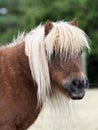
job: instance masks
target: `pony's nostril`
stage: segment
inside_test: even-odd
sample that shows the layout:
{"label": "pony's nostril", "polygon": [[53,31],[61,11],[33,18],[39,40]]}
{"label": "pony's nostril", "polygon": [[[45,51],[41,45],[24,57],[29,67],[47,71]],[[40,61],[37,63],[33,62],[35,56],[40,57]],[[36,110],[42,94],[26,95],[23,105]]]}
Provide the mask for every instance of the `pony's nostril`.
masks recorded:
{"label": "pony's nostril", "polygon": [[78,79],[74,79],[72,82],[72,83],[74,86],[78,86],[79,84],[79,80]]}
{"label": "pony's nostril", "polygon": [[84,79],[83,82],[84,87],[87,88],[88,88],[89,84],[88,80],[86,79]]}

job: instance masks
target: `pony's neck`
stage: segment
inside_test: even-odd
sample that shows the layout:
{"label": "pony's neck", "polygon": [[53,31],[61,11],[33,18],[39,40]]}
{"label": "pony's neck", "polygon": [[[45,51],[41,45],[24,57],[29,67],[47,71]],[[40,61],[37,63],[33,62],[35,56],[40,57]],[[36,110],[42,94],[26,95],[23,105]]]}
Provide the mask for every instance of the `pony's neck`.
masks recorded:
{"label": "pony's neck", "polygon": [[[37,97],[37,86],[33,79],[31,75],[31,71],[30,70],[28,58],[25,54],[25,44],[23,41],[22,43],[11,46],[10,45],[5,47],[1,47],[0,50],[0,81],[3,81],[1,82],[0,83],[0,90],[2,90],[3,89],[7,97],[9,98],[11,103],[12,103],[11,107],[14,108],[12,107],[16,104],[13,105],[13,101],[15,101],[20,104],[22,104],[18,106],[20,107],[17,106],[17,112],[21,110],[22,107],[23,109],[26,104],[26,109],[24,109],[21,111],[25,113],[23,114],[27,116],[28,117],[23,116],[23,122],[25,122],[23,127],[26,129],[28,128],[26,127],[30,125],[34,122],[38,115],[41,109],[41,107],[38,107],[37,104],[38,104]],[[28,109],[29,107],[29,110],[24,112],[24,110]],[[22,103],[21,101],[23,101],[23,103]],[[21,105],[23,104],[23,106]],[[12,110],[14,109],[10,109]],[[21,113],[20,111],[19,113]],[[14,99],[11,99],[12,98]]]}
{"label": "pony's neck", "polygon": [[[4,58],[8,57],[7,60],[10,59],[11,65],[17,67],[16,68],[16,71],[24,71],[22,72],[24,76],[25,75],[28,79],[33,81],[33,78],[32,78],[30,69],[29,64],[28,58],[25,53],[25,43],[23,42],[19,44],[18,43],[14,45],[10,46],[12,45],[8,45],[4,47],[1,47],[0,51],[3,55],[4,56],[6,57]],[[15,63],[15,65],[12,65],[13,63],[13,59]],[[11,61],[12,59],[12,63]]]}
{"label": "pony's neck", "polygon": [[[17,44],[14,48],[13,46],[13,50],[15,54],[13,54],[17,56],[17,60],[19,61],[20,67],[24,74],[25,76],[26,74],[26,78],[27,76],[29,80],[33,81],[33,77],[32,77],[30,69],[29,64],[28,58],[25,53],[25,44],[23,41],[21,44]],[[18,62],[17,61],[17,63],[18,63]]]}

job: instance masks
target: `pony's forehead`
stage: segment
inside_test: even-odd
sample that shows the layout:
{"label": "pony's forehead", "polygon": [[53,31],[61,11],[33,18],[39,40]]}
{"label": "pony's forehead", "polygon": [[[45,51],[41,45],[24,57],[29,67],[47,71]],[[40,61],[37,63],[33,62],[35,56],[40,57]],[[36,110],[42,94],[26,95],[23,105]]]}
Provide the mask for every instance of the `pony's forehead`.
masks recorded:
{"label": "pony's forehead", "polygon": [[81,51],[82,50],[85,48],[89,48],[89,39],[85,32],[79,28],[68,23],[69,22],[60,21],[55,23],[53,21],[53,27],[49,34],[46,36],[44,44],[45,44],[46,49],[48,57],[50,58],[52,53],[53,53],[54,49],[56,50],[54,51],[59,51],[60,55],[64,57],[65,56],[69,55],[69,57],[73,57],[78,55]]}

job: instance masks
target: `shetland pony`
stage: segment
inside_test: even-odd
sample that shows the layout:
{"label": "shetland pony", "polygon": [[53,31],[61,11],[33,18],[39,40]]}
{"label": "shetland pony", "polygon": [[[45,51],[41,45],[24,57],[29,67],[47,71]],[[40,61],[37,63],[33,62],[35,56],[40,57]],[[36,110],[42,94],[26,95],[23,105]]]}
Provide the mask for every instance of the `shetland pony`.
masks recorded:
{"label": "shetland pony", "polygon": [[[82,52],[85,48],[89,48],[89,40],[86,34],[82,30],[77,27],[77,23],[76,19],[71,22],[66,22],[62,21],[56,22],[52,22],[48,20],[44,26],[40,25],[36,28],[30,32],[25,35],[21,34],[13,43],[5,46],[0,47],[0,130],[26,130],[30,125],[34,123],[38,116],[45,103],[51,102],[51,105],[57,104],[58,106],[58,112],[61,103],[63,105],[62,96],[64,96],[65,100],[70,98],[74,100],[83,98],[85,94],[85,90],[88,86],[88,81],[85,75],[82,70],[80,58]],[[56,102],[60,102],[58,104]]]}

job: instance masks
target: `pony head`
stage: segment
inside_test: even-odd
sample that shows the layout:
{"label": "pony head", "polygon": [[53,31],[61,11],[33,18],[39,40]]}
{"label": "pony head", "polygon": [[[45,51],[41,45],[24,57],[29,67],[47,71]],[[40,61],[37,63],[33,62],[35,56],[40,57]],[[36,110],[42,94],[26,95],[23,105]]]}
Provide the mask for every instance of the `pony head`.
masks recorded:
{"label": "pony head", "polygon": [[68,22],[61,21],[57,22],[52,22],[48,20],[44,26],[39,25],[36,29],[31,31],[30,33],[26,35],[25,40],[25,50],[26,54],[29,58],[29,63],[33,79],[36,81],[38,88],[38,102],[42,102],[46,101],[47,98],[52,97],[54,96],[52,95],[57,95],[56,93],[60,92],[61,94],[71,98],[74,99],[79,99],[83,98],[85,94],[85,90],[88,86],[88,82],[87,78],[83,72],[81,65],[81,53],[83,52],[84,48],[88,48],[89,50],[89,44],[88,42],[89,40],[87,36],[84,31],[77,27],[77,20],[75,19],[74,21]]}

